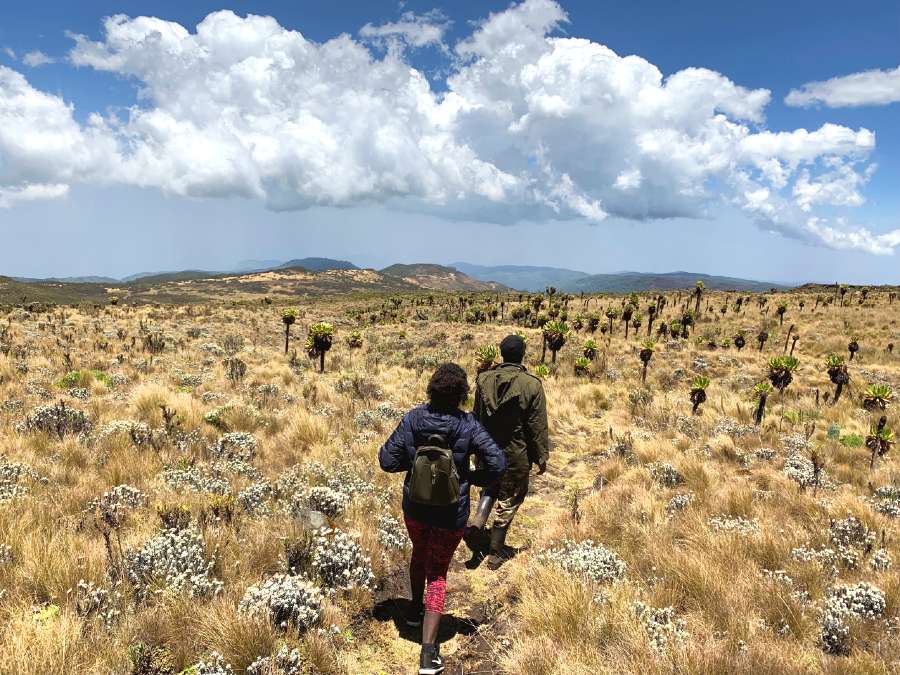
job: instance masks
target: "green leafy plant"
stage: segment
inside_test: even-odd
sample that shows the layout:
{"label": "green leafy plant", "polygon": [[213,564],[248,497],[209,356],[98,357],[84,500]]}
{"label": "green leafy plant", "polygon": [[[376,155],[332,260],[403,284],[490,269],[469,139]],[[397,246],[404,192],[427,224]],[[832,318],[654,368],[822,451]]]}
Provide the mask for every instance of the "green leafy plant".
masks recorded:
{"label": "green leafy plant", "polygon": [[552,362],[556,363],[557,353],[565,344],[570,330],[567,324],[561,321],[553,320],[544,325],[543,330],[543,334],[547,348],[551,351],[552,357]]}
{"label": "green leafy plant", "polygon": [[798,358],[791,356],[778,356],[770,359],[768,364],[769,368],[768,378],[772,385],[782,393],[792,381],[793,377],[793,373],[799,365]]}
{"label": "green leafy plant", "polygon": [[619,316],[619,312],[615,307],[610,307],[605,311],[605,315],[609,321],[608,329],[611,334],[613,332],[614,322]]}
{"label": "green leafy plant", "polygon": [[285,327],[285,354],[288,354],[290,334],[290,327],[296,322],[298,315],[297,311],[292,308],[287,308],[282,311],[281,319]]}
{"label": "green leafy plant", "polygon": [[591,360],[583,356],[576,358],[574,365],[574,371],[576,375],[581,376],[587,375],[589,372],[591,364]]}
{"label": "green leafy plant", "polygon": [[853,336],[848,344],[847,349],[850,355],[849,360],[852,361],[855,355],[860,349],[858,338]]}
{"label": "green leafy plant", "polygon": [[645,383],[646,379],[647,368],[655,350],[655,341],[647,339],[642,342],[640,351],[639,352],[639,358],[642,364],[642,372],[641,379],[643,385]]}
{"label": "green leafy plant", "polygon": [[879,420],[877,424],[872,426],[865,442],[867,448],[871,451],[870,470],[873,468],[876,458],[886,455],[895,441],[894,435],[893,431],[886,427],[887,418],[883,415]]}
{"label": "green leafy plant", "polygon": [[700,405],[707,400],[706,390],[710,383],[709,378],[700,374],[692,381],[690,389],[690,400],[692,404],[692,414],[699,414]]}
{"label": "green leafy plant", "polygon": [[63,389],[69,389],[79,387],[88,387],[92,381],[98,381],[108,387],[112,387],[112,382],[109,376],[105,373],[98,370],[76,370],[68,373],[56,382],[56,386]]}
{"label": "green leafy plant", "polygon": [[842,357],[836,354],[830,354],[826,360],[826,371],[830,380],[836,386],[832,401],[832,405],[837,403],[841,395],[843,387],[850,382],[850,377],[847,366]]}
{"label": "green leafy plant", "polygon": [[892,401],[893,395],[892,388],[886,384],[871,384],[865,391],[863,397],[863,406],[866,410],[873,411],[877,409],[882,411],[886,409],[888,405]]}
{"label": "green leafy plant", "polygon": [[499,355],[499,350],[497,346],[493,345],[487,345],[476,348],[474,358],[477,372],[480,373],[491,369],[495,364]]}
{"label": "green leafy plant", "polygon": [[325,355],[331,348],[334,336],[334,328],[332,324],[324,322],[319,322],[312,325],[309,329],[306,345],[307,351],[311,358],[318,357],[320,365],[320,372],[324,372],[325,366]]}

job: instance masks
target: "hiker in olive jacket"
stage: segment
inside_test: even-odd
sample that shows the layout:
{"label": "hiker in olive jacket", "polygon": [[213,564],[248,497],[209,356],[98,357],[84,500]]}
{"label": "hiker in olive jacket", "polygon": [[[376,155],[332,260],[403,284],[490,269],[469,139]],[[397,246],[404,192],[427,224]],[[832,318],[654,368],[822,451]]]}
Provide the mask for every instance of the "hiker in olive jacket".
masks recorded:
{"label": "hiker in olive jacket", "polygon": [[509,550],[505,544],[507,532],[528,491],[531,467],[536,464],[538,476],[545,472],[549,454],[549,444],[546,402],[541,380],[528,373],[522,363],[525,352],[525,340],[517,335],[509,335],[500,343],[503,364],[478,375],[473,412],[507,457],[507,470],[497,484],[483,490],[470,535],[474,539],[485,524],[492,505],[496,502],[487,566],[496,570],[509,556]]}

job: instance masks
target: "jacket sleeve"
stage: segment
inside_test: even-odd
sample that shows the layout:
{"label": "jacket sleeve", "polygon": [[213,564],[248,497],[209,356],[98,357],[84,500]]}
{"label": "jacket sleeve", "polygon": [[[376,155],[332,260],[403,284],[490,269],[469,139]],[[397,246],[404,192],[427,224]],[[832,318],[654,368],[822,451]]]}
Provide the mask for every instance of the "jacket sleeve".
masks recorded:
{"label": "jacket sleeve", "polygon": [[484,404],[480,379],[480,375],[476,380],[476,385],[474,397],[473,413],[476,419],[480,422],[484,419]]}
{"label": "jacket sleeve", "polygon": [[538,385],[537,391],[526,413],[525,423],[528,442],[528,453],[529,459],[532,463],[541,464],[546,463],[549,458],[549,436],[547,411],[545,394],[542,386]]}
{"label": "jacket sleeve", "polygon": [[472,437],[472,449],[479,460],[479,481],[484,487],[497,483],[507,467],[506,454],[500,449],[486,430],[477,420],[473,420],[474,426]]}
{"label": "jacket sleeve", "polygon": [[407,471],[411,468],[411,463],[407,443],[412,441],[412,430],[411,415],[407,412],[395,430],[380,449],[379,454],[379,462],[382,470],[393,473]]}

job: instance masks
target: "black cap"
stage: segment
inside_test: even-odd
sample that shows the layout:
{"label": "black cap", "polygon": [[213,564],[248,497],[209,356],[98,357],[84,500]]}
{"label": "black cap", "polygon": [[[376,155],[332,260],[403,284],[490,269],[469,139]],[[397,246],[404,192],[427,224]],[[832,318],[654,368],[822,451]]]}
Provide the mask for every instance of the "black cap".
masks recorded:
{"label": "black cap", "polygon": [[502,357],[505,362],[517,363],[521,363],[524,357],[526,346],[525,340],[520,335],[512,334],[504,338],[499,345]]}

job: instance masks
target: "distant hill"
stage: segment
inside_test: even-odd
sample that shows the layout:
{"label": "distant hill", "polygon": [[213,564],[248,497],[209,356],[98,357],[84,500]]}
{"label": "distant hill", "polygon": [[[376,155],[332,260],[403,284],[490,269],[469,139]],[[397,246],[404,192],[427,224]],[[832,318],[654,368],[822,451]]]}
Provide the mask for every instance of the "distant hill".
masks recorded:
{"label": "distant hill", "polygon": [[406,282],[424,289],[444,291],[457,291],[470,292],[504,290],[505,286],[495,282],[478,280],[452,267],[433,264],[421,263],[417,264],[395,264],[381,270],[383,275],[402,279]]}
{"label": "distant hill", "polygon": [[452,267],[478,280],[498,282],[510,288],[525,291],[542,291],[549,286],[563,288],[579,280],[590,276],[588,273],[569,269],[552,267],[507,265],[495,266],[484,266],[461,262],[452,263]]}
{"label": "distant hill", "polygon": [[[166,303],[206,302],[213,300],[255,301],[266,297],[287,299],[306,294],[313,295],[359,293],[476,292],[506,291],[513,287],[529,290],[521,280],[530,274],[530,289],[543,290],[548,284],[568,293],[619,293],[654,290],[691,289],[699,279],[711,290],[760,291],[787,287],[766,282],[685,272],[653,274],[631,272],[577,276],[580,272],[556,268],[508,266],[475,269],[484,276],[495,276],[490,280],[479,279],[453,267],[426,263],[392,265],[380,271],[356,268],[351,262],[317,258],[307,258],[283,263],[276,268],[245,272],[215,272],[198,270],[132,275],[131,280],[118,281],[103,277],[82,277],[99,281],[42,280],[24,281],[0,276],[0,303],[50,302],[64,304],[91,302],[105,303],[114,296],[127,303],[155,302]],[[500,281],[505,270],[507,284]],[[479,268],[462,263],[463,268]],[[499,275],[483,270],[499,270]]]}
{"label": "distant hill", "polygon": [[652,273],[624,272],[612,274],[597,274],[578,279],[561,287],[564,291],[592,293],[602,292],[611,293],[623,293],[656,290],[692,289],[698,280],[703,281],[706,287],[713,290],[729,290],[754,292],[767,291],[773,288],[785,289],[790,287],[775,283],[678,271],[667,273]]}
{"label": "distant hill", "polygon": [[42,281],[28,282],[19,281],[10,277],[0,276],[0,303],[17,303],[25,305],[32,303],[45,303],[72,304],[98,302],[105,302],[110,298],[103,284]]}
{"label": "distant hill", "polygon": [[313,271],[340,270],[349,270],[360,269],[351,262],[326,258],[310,257],[299,259],[294,259],[280,264],[275,267],[280,269],[287,268],[301,268]]}
{"label": "distant hill", "polygon": [[75,276],[71,277],[32,278],[22,277],[14,277],[16,281],[27,283],[98,283],[102,284],[119,283],[119,280],[111,277],[99,276]]}
{"label": "distant hill", "polygon": [[224,273],[211,271],[195,270],[185,270],[181,271],[177,271],[154,273],[143,273],[122,278],[122,282],[132,283],[144,286],[173,281],[182,281],[196,279],[206,278],[219,275]]}
{"label": "distant hill", "polygon": [[249,259],[251,260],[242,260],[235,265],[232,271],[237,272],[255,271],[257,270],[272,269],[278,267],[283,264],[282,260],[267,259],[259,260]]}

